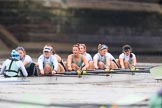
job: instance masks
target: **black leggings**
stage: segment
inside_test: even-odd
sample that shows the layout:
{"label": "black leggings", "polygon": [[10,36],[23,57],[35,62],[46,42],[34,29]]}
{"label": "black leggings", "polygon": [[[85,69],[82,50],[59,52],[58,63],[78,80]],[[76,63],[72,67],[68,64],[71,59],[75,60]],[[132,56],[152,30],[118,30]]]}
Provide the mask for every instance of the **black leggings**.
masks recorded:
{"label": "black leggings", "polygon": [[38,76],[37,71],[37,67],[36,69],[35,63],[31,63],[29,68],[26,68],[28,75],[29,76]]}

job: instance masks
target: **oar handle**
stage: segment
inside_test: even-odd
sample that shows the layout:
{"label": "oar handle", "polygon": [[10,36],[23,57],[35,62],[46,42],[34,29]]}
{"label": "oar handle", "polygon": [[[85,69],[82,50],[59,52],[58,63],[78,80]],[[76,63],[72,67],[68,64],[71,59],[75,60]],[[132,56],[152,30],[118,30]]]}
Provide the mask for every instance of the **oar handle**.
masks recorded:
{"label": "oar handle", "polygon": [[89,74],[94,73],[94,74],[97,73],[95,74],[100,73],[106,73],[110,71],[107,70],[79,70],[75,71],[71,71],[62,73],[60,74],[69,75],[85,75],[89,73]]}

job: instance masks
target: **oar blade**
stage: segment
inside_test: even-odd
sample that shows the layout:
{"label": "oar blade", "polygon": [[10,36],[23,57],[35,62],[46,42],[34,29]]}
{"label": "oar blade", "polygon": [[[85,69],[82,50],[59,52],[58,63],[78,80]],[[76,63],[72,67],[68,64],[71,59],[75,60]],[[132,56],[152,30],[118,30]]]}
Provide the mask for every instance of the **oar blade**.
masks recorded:
{"label": "oar blade", "polygon": [[156,66],[158,67],[151,68],[150,71],[152,75],[154,78],[161,77],[162,79],[162,66]]}

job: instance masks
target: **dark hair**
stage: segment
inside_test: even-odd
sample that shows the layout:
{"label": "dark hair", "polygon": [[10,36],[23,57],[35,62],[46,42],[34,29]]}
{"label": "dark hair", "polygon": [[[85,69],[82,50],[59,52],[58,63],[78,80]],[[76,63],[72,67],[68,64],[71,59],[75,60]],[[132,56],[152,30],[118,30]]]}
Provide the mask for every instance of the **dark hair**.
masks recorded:
{"label": "dark hair", "polygon": [[132,47],[131,46],[127,44],[126,46],[125,44],[122,48],[122,51],[129,51],[129,49],[132,53]]}

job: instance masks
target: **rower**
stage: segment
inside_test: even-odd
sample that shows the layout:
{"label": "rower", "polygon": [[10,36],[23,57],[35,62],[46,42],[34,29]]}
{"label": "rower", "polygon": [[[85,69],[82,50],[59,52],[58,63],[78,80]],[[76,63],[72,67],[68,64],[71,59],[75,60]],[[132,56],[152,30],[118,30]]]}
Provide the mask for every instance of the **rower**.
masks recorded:
{"label": "rower", "polygon": [[[94,68],[94,64],[92,58],[92,56],[88,53],[86,51],[86,45],[84,44],[79,44],[80,54],[84,55],[86,58],[89,64],[89,65],[88,69],[91,70],[95,69]],[[83,63],[83,65],[84,65],[84,64]]]}
{"label": "rower", "polygon": [[53,75],[57,73],[58,71],[58,62],[56,57],[52,54],[52,50],[51,46],[47,45],[45,45],[43,49],[43,54],[39,56],[38,61],[38,66],[40,75]]}
{"label": "rower", "polygon": [[95,69],[108,69],[106,70],[117,68],[117,67],[113,60],[115,59],[108,51],[108,46],[104,44],[99,44],[98,47],[98,53],[95,54],[93,58]]}
{"label": "rower", "polygon": [[132,54],[132,47],[129,45],[124,45],[122,48],[122,52],[124,52],[120,54],[119,57],[119,64],[122,69],[129,69],[127,68],[134,70],[135,70],[136,65],[137,63],[136,56],[133,52]]}
{"label": "rower", "polygon": [[20,59],[23,63],[28,73],[28,76],[37,76],[37,70],[35,66],[35,62],[34,64],[32,58],[28,55],[26,53],[25,49],[23,47],[19,46],[16,48],[16,50],[20,55]]}
{"label": "rower", "polygon": [[58,72],[60,72],[61,73],[66,71],[66,67],[62,58],[60,58],[62,57],[58,55],[55,50],[53,45],[49,44],[47,45],[51,46],[52,54],[57,58],[58,64]]}
{"label": "rower", "polygon": [[[87,69],[89,66],[88,62],[85,56],[81,54],[80,53],[79,45],[78,44],[74,44],[76,45],[73,45],[72,50],[72,54],[68,55],[67,62],[66,67],[67,65],[67,69],[68,71],[77,70],[87,70]],[[84,63],[84,66],[81,65]]]}
{"label": "rower", "polygon": [[4,74],[5,77],[15,77],[22,76],[27,77],[28,75],[28,74],[22,62],[21,60],[20,62],[20,55],[16,50],[12,50],[11,55],[12,56],[8,59],[6,59],[2,66],[1,70],[1,74]]}

